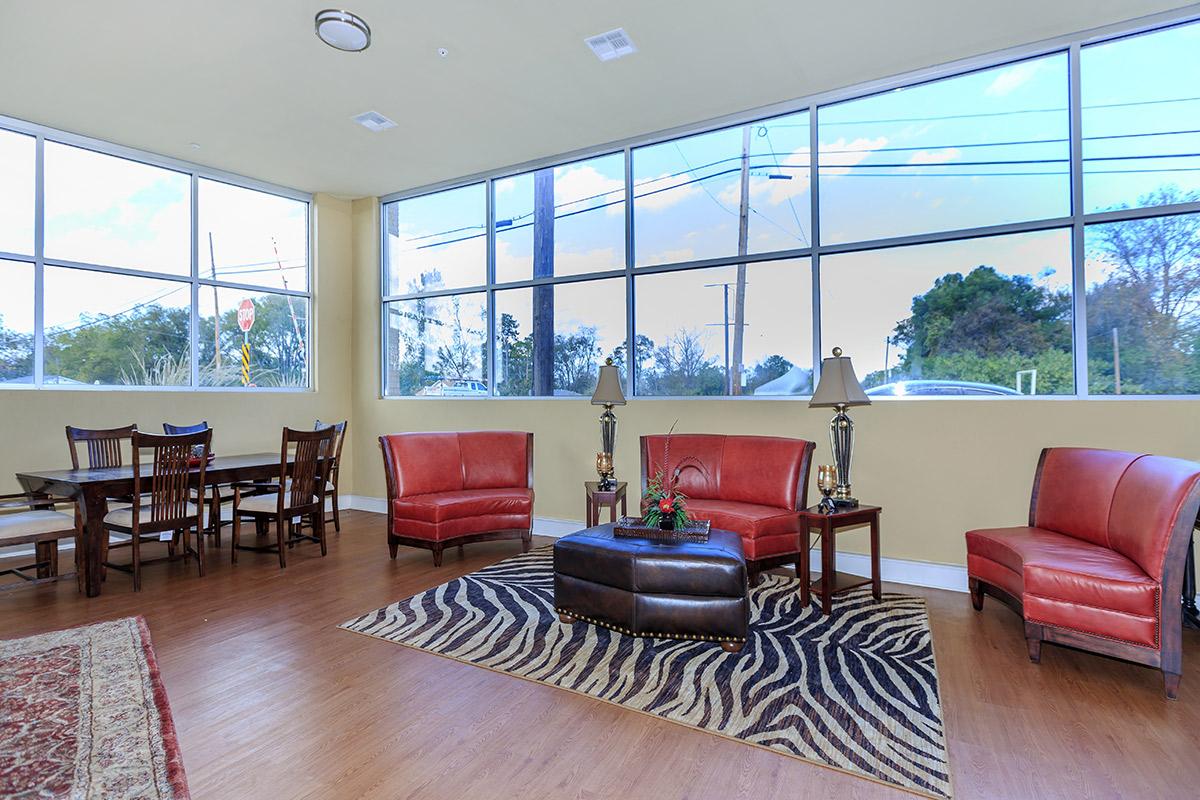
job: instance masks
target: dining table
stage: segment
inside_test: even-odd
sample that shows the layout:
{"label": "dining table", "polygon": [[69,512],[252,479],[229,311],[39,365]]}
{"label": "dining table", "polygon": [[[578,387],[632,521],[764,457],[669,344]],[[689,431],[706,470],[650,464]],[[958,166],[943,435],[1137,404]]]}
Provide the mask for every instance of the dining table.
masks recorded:
{"label": "dining table", "polygon": [[[75,501],[81,520],[81,541],[77,541],[77,576],[81,590],[89,597],[99,596],[102,588],[102,562],[106,530],[103,524],[109,498],[128,498],[134,494],[134,476],[131,464],[112,467],[40,470],[17,472],[16,477],[25,492],[43,494]],[[264,481],[279,480],[282,455],[276,452],[212,457],[205,467],[204,483],[208,486],[245,481]],[[194,484],[199,485],[199,465],[193,469]],[[289,455],[287,471],[291,472],[291,459]],[[143,479],[148,481],[148,475],[143,474]]]}

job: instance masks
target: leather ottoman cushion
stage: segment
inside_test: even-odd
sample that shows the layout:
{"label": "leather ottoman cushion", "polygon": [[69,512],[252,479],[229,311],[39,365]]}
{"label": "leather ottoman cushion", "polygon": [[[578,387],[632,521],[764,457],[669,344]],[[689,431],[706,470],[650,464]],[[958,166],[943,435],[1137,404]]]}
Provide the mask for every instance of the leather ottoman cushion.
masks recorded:
{"label": "leather ottoman cushion", "polygon": [[558,540],[554,546],[555,572],[635,593],[730,597],[745,597],[747,582],[746,569],[739,535],[729,531],[712,529],[709,542],[658,543],[650,540],[614,537],[612,524],[608,524],[584,530]]}

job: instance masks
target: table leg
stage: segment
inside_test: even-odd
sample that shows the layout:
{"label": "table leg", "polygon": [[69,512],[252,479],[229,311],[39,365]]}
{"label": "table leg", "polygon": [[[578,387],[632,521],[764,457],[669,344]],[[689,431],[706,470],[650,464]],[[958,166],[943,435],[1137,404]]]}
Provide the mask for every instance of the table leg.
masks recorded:
{"label": "table leg", "polygon": [[621,504],[621,516],[628,516],[627,509],[627,499],[626,495],[622,495],[620,500]]}
{"label": "table leg", "polygon": [[593,519],[593,511],[594,507],[592,498],[589,492],[585,500],[586,504],[585,508],[586,522],[586,527],[594,527],[597,523]]}
{"label": "table leg", "polygon": [[822,609],[825,616],[832,613],[832,594],[836,586],[836,578],[835,555],[833,527],[830,520],[826,519],[822,523],[821,542],[822,566],[821,580],[822,592]]}
{"label": "table leg", "polygon": [[880,518],[877,512],[872,518],[870,528],[871,564],[872,590],[873,598],[877,601],[881,601],[881,565],[880,542]]}
{"label": "table leg", "polygon": [[798,577],[801,583],[801,604],[804,611],[809,608],[811,602],[810,577],[810,526],[805,521],[801,535],[800,548],[796,568]]}
{"label": "table leg", "polygon": [[617,521],[617,504],[615,500],[610,506],[610,521],[614,523]]}
{"label": "table leg", "polygon": [[79,566],[82,575],[81,584],[87,597],[92,597],[101,594],[104,548],[104,538],[106,534],[103,523],[106,505],[106,501],[99,491],[89,487],[84,489],[83,494],[78,506],[82,514],[82,555]]}

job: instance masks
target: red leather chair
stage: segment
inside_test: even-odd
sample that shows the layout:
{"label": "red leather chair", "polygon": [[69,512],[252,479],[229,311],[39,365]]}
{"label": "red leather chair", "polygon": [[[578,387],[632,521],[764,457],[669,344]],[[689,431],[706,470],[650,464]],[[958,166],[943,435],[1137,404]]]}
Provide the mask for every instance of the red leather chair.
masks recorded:
{"label": "red leather chair", "polygon": [[533,433],[486,431],[481,432],[409,433],[380,436],[388,490],[388,545],[393,559],[400,544],[432,550],[435,567],[441,565],[444,547],[496,539],[521,539],[524,551],[530,550],[533,502]]}
{"label": "red leather chair", "polygon": [[[686,496],[688,513],[695,518],[711,520],[713,527],[733,531],[740,535],[752,585],[757,584],[762,570],[793,563],[799,571],[801,525],[798,511],[806,507],[811,459],[815,444],[805,440],[777,437],[706,434],[673,434],[670,438],[671,469],[676,469],[684,458],[691,457],[703,465],[704,470],[684,469],[679,476],[678,490]],[[663,466],[666,435],[641,436],[642,488]]]}
{"label": "red leather chair", "polygon": [[1043,450],[1034,481],[1028,526],[966,532],[969,583],[973,606],[980,611],[985,594],[1001,599],[1023,616],[1030,658],[1038,663],[1043,640],[1157,667],[1163,672],[1166,696],[1175,699],[1181,675],[1181,592],[1185,555],[1200,504],[1200,464],[1166,457],[1084,448],[1050,448]]}

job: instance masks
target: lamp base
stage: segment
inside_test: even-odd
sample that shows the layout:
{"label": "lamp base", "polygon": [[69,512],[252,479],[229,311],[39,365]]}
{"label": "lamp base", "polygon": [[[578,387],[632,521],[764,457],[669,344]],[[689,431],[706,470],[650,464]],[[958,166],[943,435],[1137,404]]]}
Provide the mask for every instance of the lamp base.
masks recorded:
{"label": "lamp base", "polygon": [[610,475],[606,475],[601,477],[598,483],[598,491],[611,491],[616,489],[617,483],[614,476]]}

